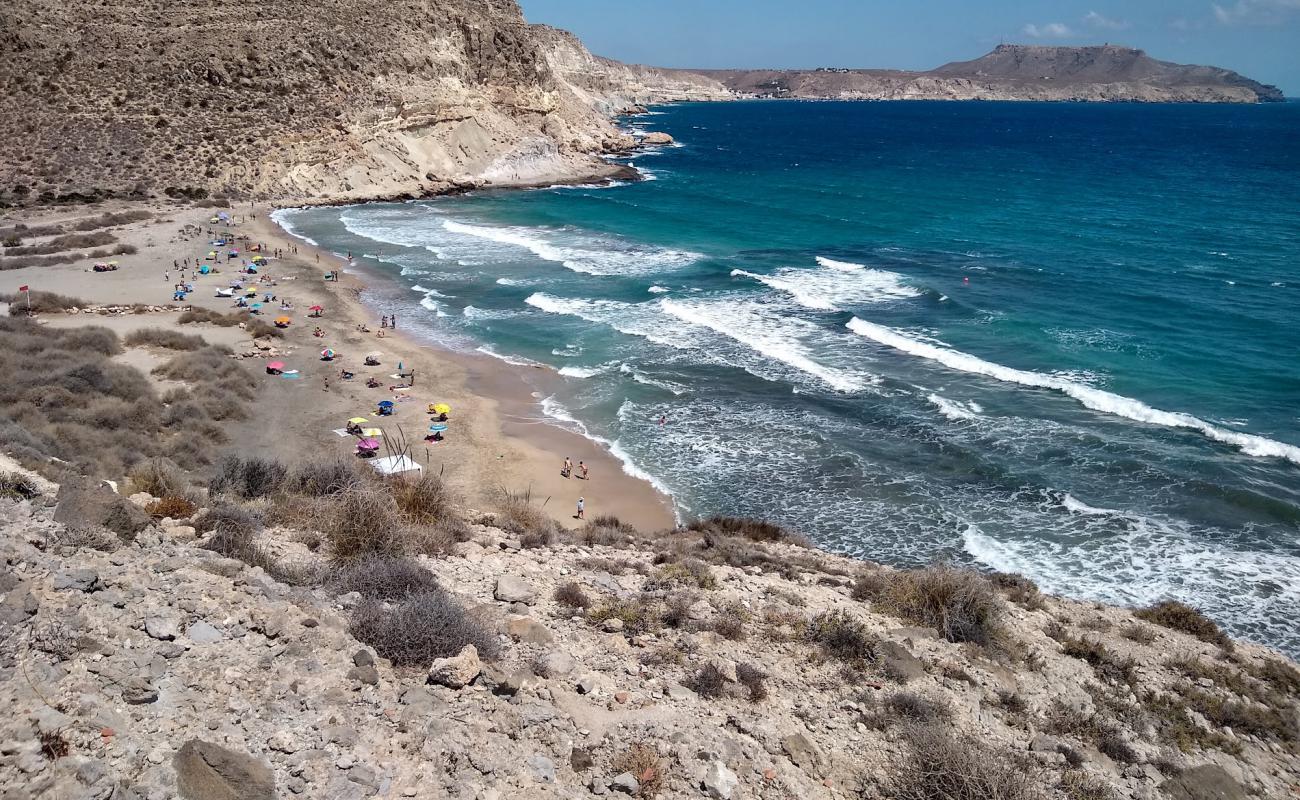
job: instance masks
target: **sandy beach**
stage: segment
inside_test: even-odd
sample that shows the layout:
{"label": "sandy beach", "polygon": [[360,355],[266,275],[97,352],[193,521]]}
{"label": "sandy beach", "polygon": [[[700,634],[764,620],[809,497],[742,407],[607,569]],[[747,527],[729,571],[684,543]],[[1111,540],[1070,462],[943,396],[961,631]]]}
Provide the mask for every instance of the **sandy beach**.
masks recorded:
{"label": "sandy beach", "polygon": [[[120,314],[44,314],[41,323],[55,326],[102,325],[122,335],[143,327],[180,330],[232,348],[263,380],[253,419],[229,424],[234,451],[289,460],[325,456],[349,457],[356,439],[334,433],[351,417],[364,416],[383,431],[381,452],[405,448],[427,470],[443,476],[472,510],[491,511],[506,494],[527,494],[561,524],[573,527],[582,523],[574,517],[578,497],[585,498],[587,518],[610,513],[644,530],[671,527],[675,521],[670,501],[647,482],[624,473],[621,462],[593,441],[548,424],[518,367],[487,357],[452,352],[398,330],[380,330],[380,320],[362,304],[365,275],[345,270],[336,283],[323,280],[324,273],[347,267],[343,260],[286,234],[269,217],[269,208],[242,205],[227,210],[151,203],[106,203],[92,208],[54,209],[11,216],[6,223],[45,224],[110,211],[145,208],[153,218],[112,229],[119,242],[137,247],[137,253],[115,257],[121,268],[112,272],[91,272],[92,259],[4,271],[0,288],[9,293],[21,286],[76,297],[93,304],[174,305],[173,310]],[[268,322],[282,313],[293,320],[282,339],[271,340],[271,350],[259,349],[242,329],[176,322],[183,307],[234,312],[234,301],[215,294],[238,276],[268,299],[260,316]],[[280,254],[255,276],[239,276],[240,260],[204,260],[213,247],[213,234],[248,236],[247,245],[260,244]],[[452,406],[445,441],[425,442],[433,402]],[[147,371],[162,361],[163,355],[133,346],[117,359]],[[182,304],[172,302],[172,288],[179,276],[175,265],[188,263],[194,290]],[[560,476],[564,457],[589,465],[589,480]],[[293,379],[265,374],[264,364],[278,359],[299,376]],[[380,400],[393,400],[395,412],[390,418],[374,416]],[[394,389],[407,381],[397,378],[398,365],[415,380],[408,390]],[[216,268],[212,275],[192,275],[196,261]],[[364,366],[365,355],[380,352],[379,367]],[[308,317],[310,307],[319,304],[326,309],[320,319]],[[326,363],[319,354],[328,347],[338,354]],[[220,211],[229,214],[230,222],[211,222]],[[372,375],[381,385],[370,390],[365,383]],[[292,310],[279,311],[283,299],[292,303]],[[356,375],[350,381],[340,378],[344,369]]]}

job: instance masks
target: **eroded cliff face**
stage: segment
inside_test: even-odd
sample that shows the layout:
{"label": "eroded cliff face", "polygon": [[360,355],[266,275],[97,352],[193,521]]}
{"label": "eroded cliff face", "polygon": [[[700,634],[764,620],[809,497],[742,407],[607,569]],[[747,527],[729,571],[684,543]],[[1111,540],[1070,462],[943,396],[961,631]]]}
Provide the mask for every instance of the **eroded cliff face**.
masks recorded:
{"label": "eroded cliff face", "polygon": [[544,25],[533,25],[533,29],[550,67],[560,77],[588,104],[606,113],[618,113],[634,106],[668,102],[734,100],[737,95],[717,80],[696,72],[664,69],[628,64],[593,55],[576,36],[569,32]]}
{"label": "eroded cliff face", "polygon": [[0,201],[31,202],[155,194],[191,197],[213,192],[297,202],[421,195],[469,185],[518,185],[605,174],[614,170],[597,157],[603,150],[627,144],[606,118],[556,75],[514,0],[236,0],[216,4],[195,0],[110,0],[92,5],[39,0],[8,0],[0,36]]}

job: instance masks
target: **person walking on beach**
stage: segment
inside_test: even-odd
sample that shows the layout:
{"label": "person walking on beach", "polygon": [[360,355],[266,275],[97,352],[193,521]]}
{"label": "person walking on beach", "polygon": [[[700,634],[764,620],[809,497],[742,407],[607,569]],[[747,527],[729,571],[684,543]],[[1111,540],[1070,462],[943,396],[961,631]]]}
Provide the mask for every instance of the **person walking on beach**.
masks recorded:
{"label": "person walking on beach", "polygon": [[578,461],[579,479],[588,480],[588,468],[582,460]]}
{"label": "person walking on beach", "polygon": [[577,501],[577,512],[574,518],[581,519],[585,519],[585,497],[579,497]]}
{"label": "person walking on beach", "polygon": [[566,456],[563,463],[561,475],[566,478],[570,477],[572,470],[572,463],[570,458]]}

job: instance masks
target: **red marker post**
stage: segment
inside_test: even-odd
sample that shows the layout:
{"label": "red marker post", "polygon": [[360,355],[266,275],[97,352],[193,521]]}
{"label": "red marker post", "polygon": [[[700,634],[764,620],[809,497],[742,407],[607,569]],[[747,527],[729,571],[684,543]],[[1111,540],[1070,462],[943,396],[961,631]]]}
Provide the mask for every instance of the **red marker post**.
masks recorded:
{"label": "red marker post", "polygon": [[28,316],[31,316],[31,314],[30,285],[25,285],[18,287],[18,291],[25,294]]}

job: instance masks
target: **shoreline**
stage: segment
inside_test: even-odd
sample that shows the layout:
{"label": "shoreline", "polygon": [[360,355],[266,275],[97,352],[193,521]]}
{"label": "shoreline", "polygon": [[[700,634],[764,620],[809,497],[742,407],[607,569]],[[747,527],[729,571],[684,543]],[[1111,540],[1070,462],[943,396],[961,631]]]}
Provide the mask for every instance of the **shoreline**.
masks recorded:
{"label": "shoreline", "polygon": [[[528,368],[485,353],[465,352],[449,348],[408,329],[386,332],[385,342],[397,341],[435,363],[453,364],[467,394],[486,404],[496,429],[505,442],[526,451],[524,460],[537,474],[523,486],[499,487],[545,498],[547,511],[560,523],[573,528],[577,522],[568,511],[584,489],[612,484],[618,507],[587,499],[593,517],[608,512],[638,527],[658,529],[675,527],[681,520],[671,495],[650,476],[630,472],[627,463],[613,452],[606,441],[564,427],[542,411],[538,388],[528,379],[527,369],[559,376],[554,370],[540,365]],[[363,319],[373,319],[374,311],[363,298],[371,268],[356,264],[280,224],[272,212],[289,209],[257,207],[250,226],[268,238],[279,235],[299,244],[299,259],[308,264],[312,255],[322,256],[321,271],[326,271],[324,264],[338,265],[346,292],[338,293],[339,301],[354,308]],[[558,466],[565,457],[584,462],[592,469],[592,483],[558,477]],[[548,502],[560,496],[560,513]]]}

